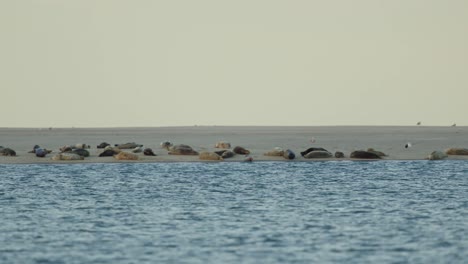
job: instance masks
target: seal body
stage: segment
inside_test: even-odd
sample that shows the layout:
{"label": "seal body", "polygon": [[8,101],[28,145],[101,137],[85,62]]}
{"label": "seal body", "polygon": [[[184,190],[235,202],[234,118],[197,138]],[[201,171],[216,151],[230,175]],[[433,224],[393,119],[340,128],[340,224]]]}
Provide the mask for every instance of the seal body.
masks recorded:
{"label": "seal body", "polygon": [[329,152],[325,149],[320,147],[310,147],[312,148],[308,148],[307,150],[300,152],[301,154],[301,156],[305,157],[305,155],[312,151],[324,151]]}
{"label": "seal body", "polygon": [[344,158],[345,156],[343,152],[337,151],[336,151],[334,155],[336,159],[337,158]]}
{"label": "seal body", "polygon": [[178,144],[180,145],[176,145],[169,148],[170,149],[168,153],[168,154],[173,155],[199,155],[199,153],[192,149],[193,148],[189,146],[184,144]]}
{"label": "seal body", "polygon": [[145,148],[143,152],[144,155],[147,156],[156,156],[156,155],[151,148]]}
{"label": "seal body", "polygon": [[100,152],[99,157],[111,157],[119,153],[112,149],[107,149],[105,150],[101,153]]}
{"label": "seal body", "polygon": [[75,144],[74,148],[79,149],[85,149],[90,148],[90,146],[86,144],[82,143],[78,143],[76,144]]}
{"label": "seal body", "polygon": [[450,149],[446,149],[445,152],[448,155],[468,155],[468,149],[464,148],[448,148]]}
{"label": "seal body", "polygon": [[370,152],[374,153],[381,157],[383,157],[387,156],[386,154],[380,151],[375,150],[372,148],[368,148],[367,151]]}
{"label": "seal body", "polygon": [[134,149],[134,148],[143,146],[144,145],[137,144],[133,142],[129,142],[131,143],[118,144],[114,145],[120,149]]}
{"label": "seal body", "polygon": [[131,151],[134,153],[141,153],[143,150],[143,146],[140,146],[135,148]]}
{"label": "seal body", "polygon": [[170,148],[174,145],[170,142],[168,141],[164,141],[160,143],[160,146],[165,149],[170,150]]}
{"label": "seal body", "polygon": [[286,159],[291,160],[295,158],[295,154],[292,150],[288,149],[284,151],[283,157]]}
{"label": "seal body", "polygon": [[233,152],[237,154],[246,155],[250,154],[250,151],[242,147],[238,146],[236,146],[233,150]]}
{"label": "seal body", "polygon": [[9,148],[4,148],[0,149],[0,155],[5,156],[16,156],[16,152],[13,149]]}
{"label": "seal body", "polygon": [[229,142],[221,141],[219,143],[218,141],[215,145],[215,148],[220,148],[227,149],[231,148],[231,144]]}
{"label": "seal body", "polygon": [[42,148],[38,147],[40,148],[36,148],[35,151],[36,158],[37,157],[45,157],[47,155],[47,151]]}
{"label": "seal body", "polygon": [[278,147],[275,147],[274,149],[263,154],[266,156],[282,156],[286,153],[285,152],[282,148]]}
{"label": "seal body", "polygon": [[98,145],[97,146],[98,149],[102,149],[108,146],[110,146],[110,144],[106,142],[103,142]]}
{"label": "seal body", "polygon": [[215,153],[219,155],[224,159],[234,157],[235,153],[233,151],[229,150],[222,150],[220,151],[215,151]]}
{"label": "seal body", "polygon": [[367,151],[359,150],[358,151],[354,151],[350,154],[350,158],[361,159],[381,159],[381,156],[380,156],[375,153]]}
{"label": "seal body", "polygon": [[444,159],[448,157],[447,154],[441,151],[433,151],[427,158],[427,159],[432,160],[440,160]]}
{"label": "seal body", "polygon": [[138,155],[134,154],[135,153],[125,152],[123,151],[114,156],[114,158],[118,160],[138,160]]}
{"label": "seal body", "polygon": [[311,151],[305,154],[303,157],[307,159],[325,158],[331,158],[332,156],[332,154],[330,152],[321,150],[313,150],[315,151]]}
{"label": "seal body", "polygon": [[77,154],[73,153],[60,153],[55,155],[52,158],[52,160],[82,160],[85,158]]}
{"label": "seal body", "polygon": [[89,151],[85,149],[82,148],[78,148],[73,150],[69,153],[73,153],[83,157],[89,157],[90,155]]}
{"label": "seal body", "polygon": [[199,159],[202,160],[213,160],[211,161],[223,160],[223,158],[217,154],[213,152],[201,152],[199,155]]}

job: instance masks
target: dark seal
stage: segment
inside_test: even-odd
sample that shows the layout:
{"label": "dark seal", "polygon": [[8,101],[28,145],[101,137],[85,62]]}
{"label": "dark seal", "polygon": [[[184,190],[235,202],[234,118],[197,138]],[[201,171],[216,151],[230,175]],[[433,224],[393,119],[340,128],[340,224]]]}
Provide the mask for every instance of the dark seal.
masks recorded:
{"label": "dark seal", "polygon": [[250,151],[242,147],[238,146],[236,146],[233,150],[234,153],[242,155],[246,155],[250,154]]}
{"label": "dark seal", "polygon": [[283,157],[286,159],[291,160],[295,158],[295,154],[292,150],[288,149],[284,151]]}
{"label": "dark seal", "polygon": [[143,152],[144,155],[147,156],[156,156],[156,155],[151,148],[145,148]]}
{"label": "dark seal", "polygon": [[354,151],[350,154],[350,158],[359,159],[382,159],[380,158],[382,157],[377,154],[372,152],[361,150],[357,150],[359,151]]}
{"label": "dark seal", "polygon": [[329,152],[325,149],[320,147],[315,148],[317,147],[310,147],[312,148],[308,148],[307,150],[300,152],[301,154],[301,156],[305,157],[309,152],[316,151],[324,151]]}

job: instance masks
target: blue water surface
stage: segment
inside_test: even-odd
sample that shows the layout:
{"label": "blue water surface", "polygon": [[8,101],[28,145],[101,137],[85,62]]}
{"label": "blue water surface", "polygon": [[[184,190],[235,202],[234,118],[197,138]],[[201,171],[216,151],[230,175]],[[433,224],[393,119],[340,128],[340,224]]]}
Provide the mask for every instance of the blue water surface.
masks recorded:
{"label": "blue water surface", "polygon": [[0,263],[338,263],[468,263],[468,161],[380,161],[374,162],[328,161],[324,162],[281,162],[165,163],[0,165]]}

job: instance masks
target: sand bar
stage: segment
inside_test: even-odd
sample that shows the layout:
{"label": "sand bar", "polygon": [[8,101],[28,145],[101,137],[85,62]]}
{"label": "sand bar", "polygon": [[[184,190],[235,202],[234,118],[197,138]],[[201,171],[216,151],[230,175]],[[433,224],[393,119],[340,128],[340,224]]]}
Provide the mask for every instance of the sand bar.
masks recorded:
{"label": "sand bar", "polygon": [[[233,146],[241,146],[251,151],[251,155],[255,161],[267,161],[271,160],[286,161],[285,158],[264,156],[264,153],[278,147],[285,149],[291,149],[296,155],[295,161],[316,161],[302,158],[299,153],[310,147],[322,147],[333,153],[337,151],[344,152],[348,161],[351,151],[372,148],[381,151],[387,154],[386,160],[424,160],[433,150],[443,150],[453,147],[468,148],[468,127],[388,126],[326,126],[292,127],[240,126],[236,127],[226,126],[190,126],[184,127],[115,128],[0,128],[0,146],[8,147],[16,151],[17,157],[0,156],[0,164],[66,163],[62,161],[51,161],[53,154],[59,153],[59,148],[65,145],[73,145],[79,143],[84,143],[91,146],[90,152],[91,156],[82,161],[72,161],[77,163],[130,162],[128,161],[118,161],[112,157],[97,157],[102,150],[95,147],[102,142],[107,142],[113,145],[129,142],[135,142],[153,150],[157,156],[145,156],[140,153],[138,162],[175,162],[200,161],[198,156],[191,156],[169,155],[166,149],[161,148],[160,142],[169,141],[175,144],[188,144],[197,151],[211,151],[220,150],[214,148],[217,141],[229,141]],[[29,152],[36,144],[54,151],[44,158],[39,158]],[[240,154],[224,161],[243,161],[245,157]],[[449,159],[468,159],[468,156],[449,156]],[[404,147],[409,141],[413,145],[409,148]],[[337,160],[336,157],[324,160]]]}

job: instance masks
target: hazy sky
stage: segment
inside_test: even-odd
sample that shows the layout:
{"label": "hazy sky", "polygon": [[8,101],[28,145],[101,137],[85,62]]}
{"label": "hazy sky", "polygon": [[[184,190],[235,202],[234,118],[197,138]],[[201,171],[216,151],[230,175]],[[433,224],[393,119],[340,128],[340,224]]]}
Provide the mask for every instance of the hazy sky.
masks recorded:
{"label": "hazy sky", "polygon": [[0,0],[0,83],[2,106],[0,127],[73,127],[213,125],[413,125],[420,121],[425,125],[468,125],[466,108],[468,97],[468,0],[331,0],[313,1],[237,0],[233,1],[173,0],[168,1],[132,0]]}

